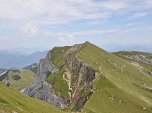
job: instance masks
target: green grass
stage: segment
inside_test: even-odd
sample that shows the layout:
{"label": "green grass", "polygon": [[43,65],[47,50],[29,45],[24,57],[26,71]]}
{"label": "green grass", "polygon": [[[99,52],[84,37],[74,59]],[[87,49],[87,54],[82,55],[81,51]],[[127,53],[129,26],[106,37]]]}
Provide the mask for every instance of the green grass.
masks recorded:
{"label": "green grass", "polygon": [[[86,43],[74,53],[73,54],[77,58],[83,62],[88,64],[98,72],[100,76],[99,80],[96,80],[94,86],[96,89],[95,91],[84,107],[83,112],[86,113],[151,113],[152,111],[152,95],[151,91],[145,89],[143,85],[143,84],[149,87],[152,87],[152,78],[150,78],[143,73],[138,69],[132,65],[127,61],[123,59],[105,51],[92,44],[88,43]],[[66,92],[67,85],[63,79],[62,76],[64,72],[62,69],[59,73],[52,75],[48,77],[49,81],[53,83],[55,91],[57,91],[61,94],[65,96]],[[55,48],[53,52],[54,53],[52,58],[53,62],[53,64],[59,68],[64,64],[65,56],[65,55],[68,50],[65,46],[66,50],[66,51],[62,52],[60,51],[64,48]],[[148,70],[152,68],[150,66],[145,64],[145,67],[146,65]]]}
{"label": "green grass", "polygon": [[49,73],[46,79],[47,82],[53,85],[54,90],[55,94],[56,94],[65,98],[69,97],[68,96],[68,86],[66,82],[63,78],[63,75],[65,71],[63,70],[65,69],[61,69],[58,73],[54,74],[52,74],[50,75]]}
{"label": "green grass", "polygon": [[[98,72],[100,76],[98,81],[96,79],[94,86],[96,90],[95,91],[86,104],[83,109],[83,113],[151,113],[152,111],[152,93],[151,91],[144,88],[144,86],[148,86],[148,87],[152,88],[152,78],[151,78],[134,66],[130,64],[131,63],[125,60],[110,53],[109,53],[94,45],[89,43],[86,43],[74,53],[73,54],[77,58],[83,62],[88,64]],[[67,88],[66,84],[62,77],[62,76],[64,72],[62,69],[59,73],[52,75],[48,77],[49,81],[53,83],[54,85],[54,89],[59,92],[63,95],[65,96]],[[64,64],[65,57],[66,51],[62,53],[62,51],[61,53],[62,48],[54,48],[58,51],[54,51],[53,60],[55,60],[53,64],[59,68]],[[143,64],[145,67],[145,69],[151,69],[150,65]],[[85,91],[84,94],[85,96]]]}
{"label": "green grass", "polygon": [[152,58],[152,57],[149,56],[152,56],[150,53],[146,53],[134,51],[129,52],[127,51],[118,51],[120,52],[115,52],[114,54],[123,59],[131,63],[134,63],[135,62],[139,64],[142,68],[142,70],[140,67],[140,71],[141,69],[144,73],[145,71],[145,74],[147,74],[151,76],[152,76],[151,71],[152,73],[152,65],[150,64],[145,63],[131,59],[125,57],[122,55],[131,55],[129,54],[133,55],[137,55],[135,54],[142,55],[143,55],[148,58]]}
{"label": "green grass", "polygon": [[151,59],[152,59],[152,54],[150,53],[143,52],[137,51],[121,51],[117,52],[114,52],[114,54],[119,55],[117,54],[122,55],[144,55],[146,58]]}
{"label": "green grass", "polygon": [[103,76],[101,76],[101,78],[96,82],[95,87],[96,85],[96,90],[92,97],[91,98],[87,103],[83,111],[85,113],[85,112],[88,113],[151,113],[152,111],[152,109],[142,101],[139,99],[135,97],[124,92],[112,84],[108,79]]}
{"label": "green grass", "polygon": [[[105,108],[109,108],[109,110],[104,110],[104,112],[102,113],[125,113],[129,110],[129,113],[137,113],[142,112],[142,107],[144,107],[145,106],[147,110],[143,111],[148,113],[152,112],[152,109],[147,106],[152,106],[152,96],[151,92],[139,87],[136,86],[138,85],[145,84],[150,87],[152,87],[152,79],[147,76],[141,72],[135,67],[133,66],[128,62],[118,57],[99,48],[94,45],[90,44],[87,44],[81,51],[77,52],[76,56],[84,62],[88,64],[95,69],[98,73],[107,78],[106,80],[115,87],[111,89],[110,87],[109,92],[118,97],[122,96],[124,101],[126,101],[127,108],[118,105],[116,102],[112,104],[108,103],[107,97],[105,97],[108,90],[108,88],[106,92],[102,91],[102,92],[98,94],[97,92],[93,94],[93,95],[84,109],[87,109],[90,113],[95,111],[95,112],[99,113],[103,111],[101,108],[103,108],[102,106],[107,106]],[[101,79],[97,81],[97,85],[94,86],[96,87],[100,87],[105,84],[104,83],[102,84],[102,77]],[[122,69],[121,69],[124,65],[126,66]],[[109,106],[111,106],[111,109],[108,107]],[[141,109],[139,107],[140,105]],[[120,93],[115,93],[118,92]],[[135,99],[130,99],[133,98]]]}
{"label": "green grass", "polygon": [[[95,88],[94,92],[90,98],[85,105],[82,112],[85,113],[152,113],[152,94],[151,90],[147,90],[144,86],[152,88],[152,77],[148,75],[148,71],[146,70],[151,70],[151,66],[147,64],[138,62],[146,69],[142,71],[136,67],[131,64],[132,61],[123,58],[107,52],[98,47],[94,45],[86,42],[83,46],[73,53],[74,56],[80,60],[85,63],[86,63],[96,70],[96,72],[100,75],[98,79],[94,81],[94,88]],[[26,96],[21,94],[17,91],[7,88],[0,84],[0,112],[5,111],[3,112],[10,113],[14,112],[21,113],[63,113],[60,110],[46,103]],[[68,99],[68,87],[66,81],[62,78],[65,71],[63,65],[65,61],[66,54],[70,47],[65,47],[57,47],[52,50],[52,55],[51,59],[55,67],[59,69],[59,72],[54,74],[48,74],[46,81],[52,84],[54,89],[54,93]],[[83,91],[82,95],[86,96],[87,94]],[[20,83],[16,83],[18,87],[18,85],[24,81],[20,81]],[[21,76],[22,78],[27,76]],[[12,82],[17,82],[16,80]],[[27,75],[27,73],[23,75]],[[150,56],[147,57],[150,58]]]}
{"label": "green grass", "polygon": [[[29,70],[27,70],[21,69],[20,72],[16,72],[10,71],[8,75],[8,79],[11,83],[11,86],[10,87],[15,89],[20,90],[26,87],[31,84],[35,81],[35,77],[36,75],[33,71]],[[21,77],[21,79],[17,80],[15,80],[12,78],[16,75],[17,75]]]}
{"label": "green grass", "polygon": [[63,64],[65,59],[63,58],[65,58],[65,54],[66,54],[70,47],[71,46],[67,46],[63,47],[58,47],[52,48],[54,49],[50,52],[52,52],[51,56],[51,60],[55,67],[59,69]]}
{"label": "green grass", "polygon": [[54,66],[58,69],[59,69],[59,72],[54,74],[49,75],[49,73],[46,79],[46,81],[53,85],[54,91],[54,93],[63,97],[64,98],[68,98],[69,94],[68,96],[68,87],[67,82],[63,79],[63,75],[65,71],[64,72],[63,66],[65,61],[65,57],[67,52],[70,48],[72,46],[67,46],[63,47],[57,47],[53,48],[51,52],[52,52],[51,56],[51,60]]}
{"label": "green grass", "polygon": [[36,99],[34,99],[30,97],[24,95],[19,92],[6,87],[1,84],[0,85],[0,113],[64,113],[64,112],[49,104]]}

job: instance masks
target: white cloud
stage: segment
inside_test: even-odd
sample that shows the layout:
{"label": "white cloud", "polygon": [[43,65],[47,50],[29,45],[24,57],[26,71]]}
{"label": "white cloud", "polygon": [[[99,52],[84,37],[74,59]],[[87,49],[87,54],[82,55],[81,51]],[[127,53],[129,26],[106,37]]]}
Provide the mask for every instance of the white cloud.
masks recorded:
{"label": "white cloud", "polygon": [[61,36],[57,36],[57,37],[60,41],[69,45],[71,45],[74,41],[75,38],[74,37],[72,34],[62,34]]}
{"label": "white cloud", "polygon": [[72,34],[68,33],[57,33],[56,38],[58,38],[60,41],[70,45],[71,44],[73,43],[75,38]]}
{"label": "white cloud", "polygon": [[[132,11],[137,12],[133,14],[132,18],[136,18],[143,17],[148,15],[148,12],[143,11],[148,7],[149,9],[152,5],[152,0],[106,0],[102,1],[88,0],[10,0],[0,0],[0,20],[13,21],[18,24],[18,28],[19,30],[20,28],[23,33],[27,34],[27,36],[32,37],[36,36],[40,31],[40,30],[44,28],[39,29],[40,26],[51,25],[64,24],[86,19],[90,20],[92,21],[87,23],[87,24],[94,25],[101,23],[107,20],[114,15],[116,15],[120,12],[125,12]],[[61,36],[58,35],[59,39],[67,43],[64,37],[72,37],[68,39],[70,40],[74,40],[73,36],[71,36],[67,33],[63,33],[65,34]],[[101,31],[97,32],[93,32],[93,34],[95,33],[99,34],[108,31]],[[92,34],[92,31],[87,33]],[[17,27],[14,25],[13,23],[14,27]]]}
{"label": "white cloud", "polygon": [[[103,36],[105,36],[117,34],[121,34],[126,33],[139,31],[142,32],[140,31],[152,30],[152,27],[150,26],[141,28],[137,27],[139,28],[135,27],[132,27],[132,23],[130,27],[130,25],[126,27],[120,29],[118,28],[113,29],[97,30],[87,30],[83,31],[71,32],[66,33],[64,32],[60,33],[62,32],[52,32],[48,31],[44,33],[48,36],[50,37],[48,38],[56,38],[60,40],[60,41],[66,43],[64,44],[70,45],[74,43],[79,37],[79,39],[82,38],[97,37],[98,37],[102,38],[102,35]],[[103,37],[104,38],[105,38],[107,37]]]}
{"label": "white cloud", "polygon": [[[86,19],[107,18],[114,11],[129,10],[130,8],[139,6],[143,8],[142,5],[143,3],[143,7],[145,5],[151,6],[152,4],[152,0],[145,0],[145,3],[143,0],[116,0],[96,1],[96,2],[93,0],[12,0],[10,3],[10,0],[1,0],[0,3],[0,19],[4,19],[23,20],[29,20],[33,19],[43,23],[44,22],[52,24],[55,23],[55,24],[59,22],[60,23],[74,21],[72,20]],[[136,1],[136,4],[138,5],[134,5],[134,1]]]}
{"label": "white cloud", "polygon": [[89,30],[77,32],[72,32],[71,34],[78,37],[81,36],[79,37],[93,36],[97,35],[102,36],[102,34],[107,34],[115,32],[118,32],[120,30],[118,29],[108,29],[106,30]]}
{"label": "white cloud", "polygon": [[131,16],[130,17],[131,19],[135,18],[139,18],[147,16],[149,13],[145,12],[136,12]]}
{"label": "white cloud", "polygon": [[0,3],[0,19],[4,19],[21,20],[29,20],[33,19],[38,21],[41,23],[58,24],[56,23],[70,22],[76,20],[83,19],[87,19],[106,18],[110,16],[111,12],[105,10],[117,10],[121,9],[126,8],[127,5],[125,1],[108,0],[103,2],[96,2],[92,0],[47,0],[14,0],[10,2],[10,0],[1,0]]}
{"label": "white cloud", "polygon": [[38,34],[39,30],[39,28],[36,23],[37,22],[31,22],[33,23],[27,22],[29,23],[25,23],[21,28],[21,31],[27,35],[29,37],[34,37]]}
{"label": "white cloud", "polygon": [[45,32],[46,37],[52,38],[56,38],[61,42],[65,44],[63,45],[71,45],[73,44],[81,38],[85,39],[91,37],[99,37],[103,35],[104,34],[108,34],[116,32],[118,32],[121,30],[117,29],[109,29],[107,30],[88,30],[84,31],[72,32],[61,32],[63,33],[59,32],[51,32],[49,31]]}
{"label": "white cloud", "polygon": [[41,8],[43,4],[43,2],[37,2],[37,0],[25,0],[27,1],[21,0],[12,0],[14,1],[6,0],[1,0],[0,3],[0,18],[5,19],[20,20],[24,19],[28,19],[37,15],[44,11],[42,8],[41,10]]}
{"label": "white cloud", "polygon": [[[108,18],[112,15],[115,14],[120,11],[124,10],[124,11],[137,6],[133,5],[133,4],[135,0],[110,0],[102,1],[86,0],[12,0],[10,3],[10,0],[1,0],[0,3],[0,19],[8,19],[20,21],[25,21],[34,20],[38,22],[40,24],[58,24],[71,22],[76,20],[87,19],[91,19],[95,21],[97,20],[95,19],[104,19]],[[150,0],[146,0],[145,4],[149,5],[152,4]],[[140,4],[144,2],[140,0],[139,0],[139,4],[137,1],[136,3],[138,7],[138,5],[142,7]]]}
{"label": "white cloud", "polygon": [[147,7],[150,7],[148,8],[152,7],[152,0],[144,0]]}
{"label": "white cloud", "polygon": [[49,36],[49,38],[56,38],[60,41],[68,45],[74,44],[73,43],[75,40],[76,39],[73,33],[69,33],[65,32],[61,33],[62,32],[52,32],[48,31],[44,33],[46,34],[45,35]]}
{"label": "white cloud", "polygon": [[139,24],[135,22],[134,22],[129,22],[125,25],[128,27],[135,26]]}
{"label": "white cloud", "polygon": [[128,7],[128,5],[126,1],[122,0],[110,0],[102,2],[101,2],[100,6],[102,6],[104,8],[112,10],[118,10],[123,9]]}

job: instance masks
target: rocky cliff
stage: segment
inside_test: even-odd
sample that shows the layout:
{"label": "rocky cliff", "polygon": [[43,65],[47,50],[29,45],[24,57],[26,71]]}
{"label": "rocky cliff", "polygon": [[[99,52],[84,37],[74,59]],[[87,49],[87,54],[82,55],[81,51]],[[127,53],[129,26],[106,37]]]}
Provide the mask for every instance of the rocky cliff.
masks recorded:
{"label": "rocky cliff", "polygon": [[47,73],[54,73],[58,71],[53,65],[50,59],[51,54],[51,50],[47,55],[45,59],[41,59],[39,63],[38,72],[36,73],[38,73],[36,82],[30,86],[22,90],[22,92],[29,96],[51,103],[56,106],[61,108],[62,110],[66,105],[66,101],[60,97],[57,96],[52,93],[52,85],[46,82],[45,79],[47,75]]}
{"label": "rocky cliff", "polygon": [[66,66],[65,66],[67,81],[68,79],[69,87],[70,97],[71,103],[75,104],[74,105],[72,109],[76,110],[77,111],[82,111],[80,110],[84,107],[83,106],[89,98],[93,92],[93,81],[95,78],[95,70],[93,69],[88,65],[75,58],[74,56],[69,55],[65,62]]}
{"label": "rocky cliff", "polygon": [[[75,53],[83,47],[86,43],[84,44],[80,44],[69,48],[64,54],[62,59],[64,59],[62,64],[60,64],[59,69],[52,63],[54,59],[52,57],[54,53],[51,51],[49,51],[45,59],[40,60],[38,69],[38,73],[36,82],[30,86],[22,90],[23,93],[30,96],[50,103],[62,109],[70,110],[75,111],[81,111],[84,105],[91,95],[93,91],[93,81],[95,77],[95,70],[92,68],[87,64],[81,61],[80,59],[76,58]],[[52,79],[46,80],[48,76],[52,77],[61,76],[62,81],[67,84],[69,90],[62,88],[62,90],[57,91],[55,90],[59,90],[54,85],[55,83],[49,81]],[[69,94],[65,98],[62,94],[62,91],[63,91]],[[61,54],[64,51],[61,47]],[[59,72],[60,74],[63,69],[63,73],[59,75]],[[60,87],[60,83],[56,84]]]}
{"label": "rocky cliff", "polygon": [[120,52],[115,52],[114,54],[125,57],[126,58],[141,62],[146,63],[152,65],[152,54],[150,53],[141,52],[137,51],[118,51]]}

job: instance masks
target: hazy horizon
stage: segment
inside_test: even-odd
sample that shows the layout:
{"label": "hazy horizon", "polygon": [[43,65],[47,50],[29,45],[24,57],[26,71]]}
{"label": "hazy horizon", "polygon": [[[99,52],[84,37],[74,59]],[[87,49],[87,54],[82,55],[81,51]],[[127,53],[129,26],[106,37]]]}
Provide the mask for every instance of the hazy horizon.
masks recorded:
{"label": "hazy horizon", "polygon": [[[127,44],[129,45],[113,44],[102,45],[94,43],[95,44],[101,48],[106,50],[110,52],[123,51],[123,50],[126,51],[139,51],[148,52],[152,52],[152,46],[151,44],[147,45],[137,45],[133,44],[131,45]],[[4,52],[4,53],[8,52],[10,55],[10,53],[13,54],[17,54],[15,53],[22,54],[31,54],[37,52],[41,52],[48,51],[54,48],[55,47],[62,47],[67,45],[54,45],[56,46],[51,46],[46,48],[40,47],[24,48],[25,47],[13,48],[7,48],[1,49],[0,47],[0,53]],[[71,46],[75,44],[79,44],[79,43],[76,43],[72,44],[71,45]],[[80,42],[80,43],[84,43],[85,42]],[[91,41],[90,43],[92,43]]]}

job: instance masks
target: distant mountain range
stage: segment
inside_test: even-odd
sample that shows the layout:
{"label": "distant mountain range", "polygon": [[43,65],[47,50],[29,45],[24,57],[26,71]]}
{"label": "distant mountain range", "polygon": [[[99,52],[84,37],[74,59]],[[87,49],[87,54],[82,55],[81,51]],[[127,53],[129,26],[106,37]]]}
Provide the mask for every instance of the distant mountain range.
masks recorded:
{"label": "distant mountain range", "polygon": [[19,52],[18,53],[16,52],[12,53],[14,52],[6,51],[0,51],[0,68],[6,68],[4,69],[15,68],[22,68],[26,66],[34,63],[38,63],[41,58],[42,58],[46,55],[47,51],[40,52],[36,52],[29,54],[23,54]]}

